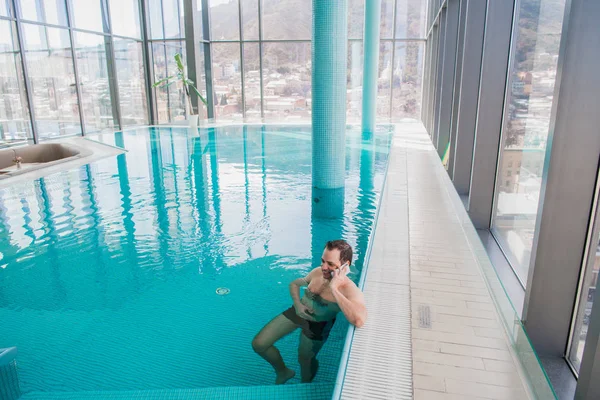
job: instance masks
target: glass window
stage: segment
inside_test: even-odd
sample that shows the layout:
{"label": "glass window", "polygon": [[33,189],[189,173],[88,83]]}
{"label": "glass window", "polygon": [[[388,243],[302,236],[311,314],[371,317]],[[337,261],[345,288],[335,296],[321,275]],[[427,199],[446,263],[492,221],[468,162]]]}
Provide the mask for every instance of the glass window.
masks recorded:
{"label": "glass window", "polygon": [[57,136],[77,134],[81,131],[70,40],[68,30],[27,24],[23,24],[24,38],[28,72],[32,92],[38,136],[40,140],[52,138]]}
{"label": "glass window", "polygon": [[[173,84],[168,87],[169,93],[169,101],[170,119],[172,122],[177,121],[184,121],[188,112],[188,103],[189,101],[181,84]],[[181,54],[184,67],[186,64],[185,42],[167,42],[165,43],[167,59],[167,72],[169,76],[177,75],[177,66],[174,58],[176,54]]]}
{"label": "glass window", "polygon": [[419,119],[421,111],[422,75],[422,68],[424,47],[424,43],[416,42],[399,42],[395,44],[395,52],[393,73],[392,108],[392,118],[397,119],[409,118],[414,119]]}
{"label": "glass window", "polygon": [[148,116],[146,86],[143,58],[142,43],[134,40],[118,38],[114,38],[115,60],[119,90],[121,117],[123,126],[134,125],[142,125],[148,123]]}
{"label": "glass window", "polygon": [[64,0],[19,0],[21,9],[22,17],[25,20],[44,22],[51,24],[67,26],[68,24],[66,14],[66,5]]}
{"label": "glass window", "polygon": [[[168,76],[167,65],[166,48],[164,42],[152,42],[152,51],[154,74],[155,81],[157,81]],[[158,120],[159,123],[170,123],[168,89],[164,87],[153,88],[155,92]]]}
{"label": "glass window", "polygon": [[[560,43],[565,0],[522,0],[519,4],[515,29],[509,74],[509,86],[511,90],[507,97],[505,108],[505,121],[502,134],[501,159],[509,158],[516,160],[523,161],[526,167],[520,169],[520,173],[508,188],[497,187],[492,229],[521,281],[526,283],[532,249],[542,177],[542,169],[546,148],[557,67],[558,52]],[[501,170],[499,176],[505,176],[505,165],[500,161]],[[539,165],[535,170],[528,168],[527,165]]]}
{"label": "glass window", "polygon": [[380,34],[380,38],[385,39],[393,39],[393,28],[394,6],[395,0],[381,0],[381,19]]}
{"label": "glass window", "polygon": [[258,0],[240,0],[242,7],[243,38],[245,40],[259,40],[258,10]]}
{"label": "glass window", "polygon": [[312,1],[282,0],[263,0],[263,5],[262,9],[263,17],[262,21],[263,33],[263,38],[271,40],[277,39],[306,40],[310,40],[312,36]]}
{"label": "glass window", "polygon": [[203,33],[203,28],[202,7],[202,1],[197,1],[196,4],[197,4],[197,8],[196,13],[194,17],[194,21],[197,26],[197,33],[198,31],[200,36],[199,39],[203,39],[204,31]]}
{"label": "glass window", "polygon": [[212,40],[240,40],[239,23],[239,15],[238,0],[210,0],[210,10],[211,24],[210,24]]}
{"label": "glass window", "polygon": [[8,17],[11,16],[10,8],[8,4],[8,0],[0,0],[0,16],[4,16]]}
{"label": "glass window", "polygon": [[212,45],[212,60],[213,66],[212,71],[213,77],[214,109],[215,117],[222,117],[228,119],[237,119],[242,117],[241,100],[241,82],[240,59],[240,47],[239,43],[216,43]]}
{"label": "glass window", "polygon": [[[185,120],[186,114],[186,104],[187,100],[182,85],[177,82],[167,87],[160,87],[155,89],[157,106],[158,118],[159,123],[165,123]],[[168,76],[174,76],[177,72],[176,64],[174,57],[176,53],[182,54],[183,61],[185,66],[185,47],[183,42],[168,42],[158,43],[154,42],[152,46],[153,52],[153,60],[155,80],[157,81]]]}
{"label": "glass window", "polygon": [[74,27],[81,29],[100,32],[104,32],[108,25],[104,19],[105,18],[102,9],[101,0],[71,0],[72,2]]}
{"label": "glass window", "polygon": [[348,39],[363,39],[364,12],[365,0],[348,0]]}
{"label": "glass window", "polygon": [[110,9],[112,29],[113,34],[118,35],[141,39],[139,0],[110,0]]}
{"label": "glass window", "polygon": [[392,64],[392,50],[393,42],[389,41],[380,41],[379,67],[378,82],[377,105],[377,117],[390,118],[390,109],[391,81],[393,65]]}
{"label": "glass window", "polygon": [[309,118],[311,106],[311,50],[310,43],[297,43],[284,42],[280,43],[264,43],[263,48],[263,58],[264,110],[265,118],[284,119],[289,117],[296,118]]}
{"label": "glass window", "polygon": [[16,143],[32,139],[32,134],[28,109],[20,56],[16,38],[14,22],[6,20],[0,20],[0,146],[5,144]]}
{"label": "glass window", "polygon": [[260,88],[260,74],[259,51],[259,43],[244,43],[243,51],[244,57],[244,72],[245,96],[246,118],[254,118],[259,119],[261,115]]}
{"label": "glass window", "polygon": [[[587,256],[584,262],[581,291],[579,294],[579,300],[576,311],[575,321],[572,329],[570,346],[567,357],[577,372],[580,368],[588,329],[589,325],[591,312],[593,306],[600,268],[600,214],[596,208],[596,215],[592,217],[590,224],[593,224],[592,229],[589,234],[587,248]],[[595,200],[595,206],[598,207],[598,197]]]}
{"label": "glass window", "polygon": [[164,39],[164,29],[162,15],[162,0],[149,0],[149,7],[150,29],[150,37],[153,39]]}
{"label": "glass window", "polygon": [[348,121],[358,122],[360,120],[362,113],[362,86],[363,56],[362,52],[363,50],[362,41],[349,41],[347,68],[347,89],[348,93],[347,98],[347,117]]}
{"label": "glass window", "polygon": [[113,115],[113,107],[109,82],[107,58],[106,50],[107,46],[106,42],[108,38],[102,35],[98,35],[80,32],[74,32],[76,62],[78,67],[82,100],[82,106],[84,117],[84,122],[87,133],[97,131],[101,131],[106,129],[111,130],[117,125]]}
{"label": "glass window", "polygon": [[185,36],[183,23],[184,21],[182,1],[177,0],[163,0],[163,10],[165,33],[165,38],[184,38]]}
{"label": "glass window", "polygon": [[[206,82],[204,56],[204,44],[200,44],[196,49],[197,53],[197,61],[198,59],[197,70],[199,75],[196,79],[196,86],[205,99],[207,99],[206,92]],[[208,119],[206,105],[198,103],[202,110],[199,110],[199,115],[200,119]]]}
{"label": "glass window", "polygon": [[414,38],[424,38],[426,33],[425,30],[426,28],[425,19],[427,2],[422,0],[398,0],[396,15],[396,29],[395,36],[397,39]]}

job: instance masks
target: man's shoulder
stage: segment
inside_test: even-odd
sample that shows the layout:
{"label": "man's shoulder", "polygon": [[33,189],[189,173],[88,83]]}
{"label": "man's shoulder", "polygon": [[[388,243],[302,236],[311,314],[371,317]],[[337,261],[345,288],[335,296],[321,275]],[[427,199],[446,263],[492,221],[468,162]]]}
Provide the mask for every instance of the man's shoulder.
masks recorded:
{"label": "man's shoulder", "polygon": [[345,290],[352,291],[352,292],[359,291],[360,293],[360,290],[356,284],[355,283],[355,282],[350,279],[347,279],[347,280],[343,286],[342,288]]}

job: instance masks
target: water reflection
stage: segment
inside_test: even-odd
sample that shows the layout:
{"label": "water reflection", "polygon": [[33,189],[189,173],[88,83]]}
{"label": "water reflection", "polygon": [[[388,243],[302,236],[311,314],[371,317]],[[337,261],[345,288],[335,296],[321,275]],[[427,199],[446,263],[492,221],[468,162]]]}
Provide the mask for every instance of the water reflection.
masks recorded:
{"label": "water reflection", "polygon": [[[389,135],[382,134],[365,144],[357,132],[349,132],[346,155],[345,192],[333,197],[326,216],[312,206],[310,131],[305,128],[271,128],[262,125],[201,130],[199,136],[189,137],[185,129],[143,129],[97,136],[97,140],[128,149],[128,153],[34,181],[23,181],[0,192],[0,346],[19,345],[23,385],[29,390],[104,390],[258,384],[270,383],[271,371],[258,367],[248,339],[290,300],[286,283],[317,265],[325,242],[342,236],[355,247],[357,273],[363,265],[389,147]],[[332,379],[341,348],[342,324],[323,351],[323,380]],[[224,298],[214,295],[217,286],[231,287],[231,294]],[[296,342],[282,345],[281,352],[294,354]],[[240,365],[239,371],[229,372],[230,358]],[[227,362],[216,366],[208,360],[220,356]],[[58,359],[62,368],[53,368]],[[149,370],[139,365],[154,365]]]}

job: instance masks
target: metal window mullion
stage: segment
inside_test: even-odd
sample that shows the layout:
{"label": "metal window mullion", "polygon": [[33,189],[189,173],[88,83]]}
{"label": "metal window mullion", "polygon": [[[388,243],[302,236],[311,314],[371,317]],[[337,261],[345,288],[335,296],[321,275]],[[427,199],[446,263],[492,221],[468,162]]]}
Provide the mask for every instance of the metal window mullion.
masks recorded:
{"label": "metal window mullion", "polygon": [[479,94],[479,78],[481,74],[483,43],[487,6],[485,2],[470,0],[467,6],[466,14],[462,66],[458,110],[456,121],[456,128],[457,134],[454,144],[455,148],[454,171],[453,179],[456,189],[462,196],[469,193],[475,136],[477,109]]}
{"label": "metal window mullion", "polygon": [[143,52],[145,72],[146,76],[147,104],[149,112],[150,121],[153,125],[158,123],[155,91],[152,86],[154,79],[152,44],[153,43],[150,39],[150,29],[149,7],[148,0],[140,0],[141,20],[141,26],[143,45]]}
{"label": "metal window mullion", "polygon": [[393,117],[393,88],[394,78],[395,56],[395,47],[396,25],[396,17],[398,2],[400,0],[395,0],[394,5],[393,13],[393,17],[392,48],[391,70],[390,89],[390,96],[389,100],[390,114],[390,121]]}
{"label": "metal window mullion", "polygon": [[[281,42],[292,43],[309,43],[312,41],[309,39],[268,39],[262,40],[252,39],[242,40],[248,43],[256,43],[260,42],[269,43],[277,43]],[[225,39],[221,40],[212,40],[211,43],[237,43],[241,41],[238,39]],[[354,41],[362,41],[362,39],[348,39]],[[389,38],[385,38],[381,40],[394,40]],[[413,40],[411,39],[403,39],[406,40]],[[419,40],[424,40],[423,38]],[[420,39],[415,39],[418,40]]]}
{"label": "metal window mullion", "polygon": [[432,33],[433,27],[434,27],[437,22],[438,24],[441,15],[442,9],[445,7],[441,6],[440,7],[438,11],[437,11],[429,29],[429,31],[426,36],[428,36]]}
{"label": "metal window mullion", "polygon": [[600,213],[598,213],[598,204],[600,192],[600,169],[597,175],[593,201],[585,247],[584,247],[581,267],[578,282],[568,338],[565,358],[574,375],[579,377],[579,370],[573,364],[571,360],[574,340],[580,340],[575,337],[576,333],[582,329],[585,308],[581,309],[582,304],[585,307],[584,296],[587,297],[591,282],[589,279],[593,273],[593,265],[595,260],[598,243],[597,239],[600,231]]}
{"label": "metal window mullion", "polygon": [[108,38],[108,42],[110,49],[110,54],[107,53],[107,58],[109,81],[109,89],[112,97],[113,105],[113,112],[117,114],[112,117],[116,117],[119,131],[123,129],[121,107],[117,73],[116,66],[116,56],[114,43],[114,39],[112,35],[112,23],[110,15],[110,8],[108,0],[102,0],[102,11],[105,15],[103,19],[103,24],[107,24],[107,29],[109,34]]}
{"label": "metal window mullion", "polygon": [[469,191],[469,197],[468,210],[470,218],[477,229],[489,229],[491,224],[499,151],[505,99],[505,94],[508,89],[506,82],[509,75],[509,62],[511,43],[513,39],[513,30],[515,6],[515,0],[499,0],[487,2],[485,19],[481,65],[479,80],[478,97],[475,125],[475,134]]}
{"label": "metal window mullion", "polygon": [[258,10],[259,44],[259,65],[260,95],[261,115],[261,119],[264,119],[264,93],[263,62],[263,40],[262,17],[262,0],[258,0]]}
{"label": "metal window mullion", "polygon": [[[598,52],[589,50],[597,47],[600,32],[597,28],[597,22],[600,15],[600,2],[574,0],[566,3],[556,70],[556,75],[544,162],[531,259],[529,266],[524,312],[525,327],[532,343],[540,354],[562,357],[565,353],[565,346],[569,333],[574,302],[577,294],[584,251],[588,237],[589,224],[594,217],[592,213],[598,174],[598,156],[600,152],[600,137],[597,129],[600,122],[600,114],[592,111],[600,109],[600,98],[596,95],[600,89],[600,80],[597,73],[600,60]],[[574,399],[600,399],[600,383],[598,379],[600,368],[600,310],[597,297],[592,308],[576,391]]]}
{"label": "metal window mullion", "polygon": [[36,7],[37,11],[39,14],[42,21],[46,22],[46,16],[44,4],[40,0],[36,0]]}
{"label": "metal window mullion", "polygon": [[422,106],[421,111],[421,120],[427,129],[426,123],[428,112],[429,85],[429,74],[430,54],[431,42],[429,39],[426,43],[425,52],[424,50],[425,58],[423,68],[423,87],[421,101]]}
{"label": "metal window mullion", "polygon": [[[182,21],[181,14],[182,16],[181,10],[181,6],[180,1],[176,1],[177,8],[178,24],[178,28],[180,36],[181,38],[185,33],[185,18],[184,21],[184,26],[181,25],[181,19]],[[164,19],[164,4],[163,6],[163,21]],[[165,28],[165,39],[166,37],[166,26]],[[184,11],[185,9],[185,4],[184,6]],[[185,11],[184,14],[185,16]]]}
{"label": "metal window mullion", "polygon": [[[161,18],[162,38],[165,39],[166,37],[166,27],[164,11],[164,0],[160,0],[160,12]],[[169,122],[171,122],[171,99],[169,87],[165,88],[166,92],[167,102],[167,117]],[[168,76],[168,66],[169,60],[168,62],[167,55],[166,44],[164,41],[159,43],[162,44],[164,48],[164,56],[166,71],[166,76]],[[158,103],[157,106],[158,109]],[[187,105],[186,108],[187,111]]]}
{"label": "metal window mullion", "polygon": [[23,30],[20,19],[21,14],[20,9],[20,5],[17,4],[19,0],[12,0],[13,10],[16,18],[15,22],[17,30],[17,38],[21,55],[21,63],[23,71],[24,82],[30,118],[31,121],[32,133],[34,144],[37,144],[39,141],[34,108],[32,87],[29,78],[29,72],[27,66],[26,54],[24,42],[24,37]]}
{"label": "metal window mullion", "polygon": [[207,102],[207,118],[214,118],[214,101],[212,71],[211,37],[210,30],[210,17],[209,0],[201,0],[202,4],[203,35],[204,47],[204,60],[206,88]]}
{"label": "metal window mullion", "polygon": [[[185,34],[186,62],[188,69],[188,77],[197,87],[200,74],[198,69],[199,63],[197,47],[200,33],[197,26],[196,20],[197,0],[184,0],[184,12],[185,24],[184,22]],[[196,108],[198,114],[201,107],[201,102],[194,92],[190,91],[190,99],[192,104],[192,108]],[[189,111],[193,113],[193,109]]]}
{"label": "metal window mullion", "polygon": [[[181,42],[186,40],[186,38],[184,37],[182,38],[178,38],[158,39],[150,39],[146,41],[149,43],[162,43],[177,42],[181,43]],[[118,38],[121,37],[126,39],[129,37],[118,36],[120,35],[115,35],[113,36]],[[201,39],[199,42],[203,42]]]}
{"label": "metal window mullion", "polygon": [[[169,122],[172,122],[171,109],[171,97],[169,87],[166,87],[167,105],[167,117]],[[169,76],[169,72],[168,67],[169,61],[167,57],[167,47],[166,43],[162,42],[164,43],[160,43],[164,51],[163,52],[165,62],[166,72],[165,70],[166,74],[165,78]],[[187,105],[185,105],[185,112],[187,115]],[[191,113],[194,110],[190,110]]]}
{"label": "metal window mullion", "polygon": [[454,93],[455,79],[457,63],[457,50],[459,34],[460,8],[460,0],[449,0],[447,3],[445,22],[444,60],[442,66],[442,77],[440,89],[440,105],[438,125],[436,129],[437,135],[437,141],[436,146],[438,150],[438,154],[443,157],[450,142],[451,125],[452,117]]}
{"label": "metal window mullion", "polygon": [[458,132],[457,129],[458,110],[462,77],[464,40],[465,29],[466,25],[465,21],[466,17],[467,2],[463,1],[458,4],[457,36],[454,75],[453,79],[452,100],[452,104],[449,119],[449,154],[447,168],[451,179],[454,180],[454,163],[456,148],[455,143]]}
{"label": "metal window mullion", "polygon": [[[71,45],[72,60],[73,64],[74,72],[76,93],[78,102],[78,108],[80,120],[81,131],[81,135],[84,136],[86,131],[85,120],[83,108],[83,98],[80,85],[81,85],[75,51],[75,46],[74,33],[72,29],[68,29]],[[69,27],[73,26],[72,15],[72,5],[71,1],[66,1],[67,22]]]}
{"label": "metal window mullion", "polygon": [[239,47],[240,51],[240,62],[241,84],[241,96],[242,116],[245,120],[246,115],[245,98],[245,82],[244,75],[245,71],[244,62],[244,55],[243,34],[242,11],[242,0],[237,0],[238,4],[238,11],[239,33],[240,43]]}

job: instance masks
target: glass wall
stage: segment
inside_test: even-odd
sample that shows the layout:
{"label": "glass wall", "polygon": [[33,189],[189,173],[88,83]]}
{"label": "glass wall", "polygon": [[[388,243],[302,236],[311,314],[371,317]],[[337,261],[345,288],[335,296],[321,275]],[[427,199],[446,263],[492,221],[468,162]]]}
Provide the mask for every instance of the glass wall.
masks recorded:
{"label": "glass wall", "polygon": [[24,20],[34,21],[42,23],[64,26],[68,26],[66,10],[66,5],[64,1],[48,0],[19,0],[22,18]]}
{"label": "glass wall", "polygon": [[[0,0],[0,84],[2,88],[0,99],[0,146],[28,140],[39,141],[60,137],[107,130],[117,130],[126,125],[148,123],[147,75],[143,44],[140,1],[136,0],[17,0],[13,2]],[[32,126],[30,113],[35,119]],[[18,12],[11,9],[14,3]]]}
{"label": "glass wall", "polygon": [[[173,85],[155,88],[156,106],[159,123],[173,122],[185,120],[187,108],[185,94],[183,88],[180,84],[171,84]],[[155,82],[167,77],[176,75],[177,71],[176,63],[174,57],[177,54],[181,54],[185,63],[185,43],[181,41],[163,41],[159,42],[153,42],[151,48]]]}
{"label": "glass wall", "polygon": [[[150,88],[155,81],[177,74],[174,56],[180,53],[187,68],[188,40],[195,40],[196,86],[205,97],[207,90],[206,75],[210,78],[214,117],[221,119],[309,120],[311,115],[311,67],[312,3],[289,0],[209,0],[208,10],[202,10],[202,2],[198,1],[193,20],[195,37],[185,41],[184,0],[13,0],[20,12],[12,10],[13,1],[0,0],[0,75],[2,90],[0,101],[0,135],[4,145],[26,140],[38,141],[62,136],[117,129],[127,126],[150,123],[183,123],[188,112],[188,102],[181,84],[175,83],[168,87]],[[420,112],[425,26],[426,0],[385,0],[382,10],[380,68],[378,105],[379,115],[382,119],[417,118]],[[348,0],[348,50],[347,99],[348,121],[358,122],[361,113],[363,53],[362,47],[365,0]],[[209,31],[203,31],[203,18],[210,16],[211,25]],[[35,116],[35,125],[31,125],[30,113]],[[207,116],[204,106],[200,114]]]}
{"label": "glass wall", "polygon": [[512,44],[507,96],[505,106],[501,148],[496,185],[496,195],[492,225],[492,231],[506,254],[521,282],[525,284],[529,267],[538,208],[544,162],[557,69],[557,64],[564,11],[565,0],[522,0],[518,4]]}
{"label": "glass wall", "polygon": [[[33,140],[24,81],[22,71],[21,57],[16,36],[15,22],[8,20],[0,20],[0,147],[9,144],[16,144]],[[6,7],[4,11],[6,14]]]}
{"label": "glass wall", "polygon": [[[263,117],[268,120],[279,119],[311,119],[311,54],[312,18],[311,2],[263,0],[260,16],[257,0],[210,0],[211,40],[215,112],[217,118],[234,119]],[[379,117],[386,119],[412,118],[417,120],[420,114],[426,8],[428,2],[421,0],[385,0],[382,4],[380,62],[377,108]],[[349,122],[359,122],[361,114],[362,88],[362,47],[365,0],[348,0],[348,33],[347,114]],[[240,99],[238,93],[241,88],[242,94]]]}
{"label": "glass wall", "polygon": [[414,42],[395,42],[395,54],[392,72],[392,119],[399,120],[404,118],[415,119],[420,117],[422,89],[423,54],[425,46],[424,43]]}
{"label": "glass wall", "polygon": [[265,118],[273,119],[294,117],[305,118],[310,118],[311,94],[311,47],[310,42],[279,42],[277,43],[267,43],[263,45],[263,56],[264,112]]}
{"label": "glass wall", "polygon": [[571,343],[568,354],[568,359],[575,370],[579,371],[581,364],[590,318],[591,312],[595,297],[595,292],[598,280],[598,275],[600,271],[600,236],[597,232],[591,239],[589,251],[591,256],[588,260],[584,270],[585,271],[583,283],[577,310],[576,311],[576,318],[572,334]]}
{"label": "glass wall", "polygon": [[32,94],[36,128],[40,140],[49,139],[59,136],[70,135],[81,133],[81,125],[77,95],[71,44],[68,30],[23,23],[24,52],[27,62],[27,72]]}
{"label": "glass wall", "polygon": [[381,40],[380,49],[377,108],[377,115],[382,118],[390,118],[395,121],[406,118],[419,120],[421,112],[422,82],[423,74],[423,56],[425,45],[424,41],[409,40],[424,38],[426,34],[425,30],[426,2],[418,0],[403,1],[383,0],[380,33]]}
{"label": "glass wall", "polygon": [[310,43],[312,32],[312,2],[266,0],[262,2],[262,15],[259,14],[259,2],[254,0],[224,1],[210,0],[212,51],[212,68],[215,117],[225,119],[254,119],[263,117],[269,119],[303,119],[310,118],[311,80],[310,64],[311,56]]}
{"label": "glass wall", "polygon": [[[177,72],[176,62],[174,58],[176,54],[181,54],[184,65],[187,67],[184,19],[184,8],[182,0],[149,0],[150,22],[150,47],[153,78],[154,82],[170,76],[176,76]],[[176,82],[167,87],[163,86],[153,89],[155,93],[155,104],[158,124],[171,123],[177,123],[185,120],[189,109],[188,101],[182,83]],[[206,97],[206,88],[204,75],[197,78],[196,86],[202,94]],[[201,28],[201,13],[194,19],[194,23],[199,23]],[[203,63],[197,67],[197,71],[203,71]],[[197,61],[203,62],[202,57],[196,57]],[[204,109],[202,109],[201,115],[206,116]],[[201,1],[197,1],[198,7],[201,7]],[[201,50],[202,46],[198,46],[197,51]]]}
{"label": "glass wall", "polygon": [[81,106],[83,110],[85,131],[89,132],[118,129],[118,123],[113,116],[113,105],[109,83],[107,48],[110,49],[110,42],[106,36],[80,32],[75,32],[74,36],[75,44],[75,54],[79,75],[82,98]]}
{"label": "glass wall", "polygon": [[215,43],[211,44],[212,58],[213,86],[213,97],[215,118],[224,118],[231,119],[242,118],[242,87],[241,78],[240,47],[240,43]]}
{"label": "glass wall", "polygon": [[567,358],[574,370],[578,373],[580,369],[589,326],[590,322],[590,318],[600,271],[600,213],[598,209],[599,204],[600,180],[596,182],[596,196],[594,200],[594,209],[590,218],[586,248],[586,252],[583,258],[583,263],[578,296],[578,301],[575,308],[573,322],[571,329],[569,344],[567,351]]}
{"label": "glass wall", "polygon": [[146,92],[146,78],[145,74],[142,47],[142,43],[135,40],[120,38],[114,38],[114,45],[115,61],[119,90],[119,94],[122,126],[137,125],[147,124],[148,120],[148,112]]}

